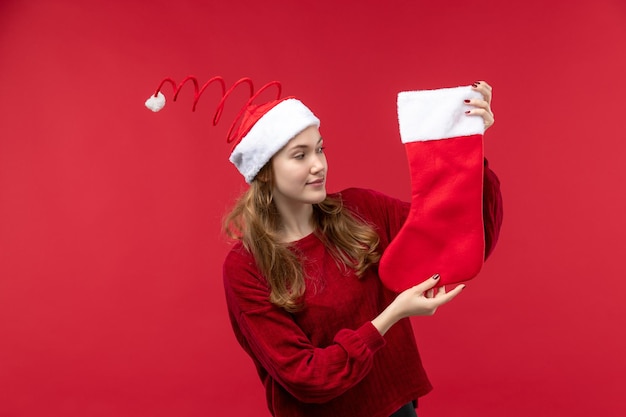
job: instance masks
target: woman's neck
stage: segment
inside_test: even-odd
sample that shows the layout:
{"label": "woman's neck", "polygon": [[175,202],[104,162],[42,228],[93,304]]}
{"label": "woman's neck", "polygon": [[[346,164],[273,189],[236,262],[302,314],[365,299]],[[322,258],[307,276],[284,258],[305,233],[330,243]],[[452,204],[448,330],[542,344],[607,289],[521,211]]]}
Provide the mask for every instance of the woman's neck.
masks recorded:
{"label": "woman's neck", "polygon": [[289,210],[279,210],[281,217],[281,223],[280,237],[282,242],[292,242],[301,239],[314,231],[313,212],[313,206],[309,204],[296,208],[292,208]]}

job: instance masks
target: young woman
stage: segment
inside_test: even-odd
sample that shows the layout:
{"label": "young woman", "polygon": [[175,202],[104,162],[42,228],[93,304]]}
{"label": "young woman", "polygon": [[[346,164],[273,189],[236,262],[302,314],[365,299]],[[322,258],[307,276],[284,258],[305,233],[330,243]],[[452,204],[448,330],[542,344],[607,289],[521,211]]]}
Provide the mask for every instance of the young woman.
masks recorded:
{"label": "young woman", "polygon": [[[447,293],[444,286],[434,291],[439,277],[435,275],[399,294],[394,294],[382,285],[377,273],[377,264],[384,250],[400,229],[409,212],[410,204],[370,190],[352,188],[328,195],[325,188],[328,168],[318,119],[301,103],[292,99],[282,103],[255,120],[255,124],[230,157],[250,185],[225,220],[225,231],[237,241],[224,262],[224,283],[229,314],[237,340],[252,359],[265,389],[269,411],[277,417],[331,416],[335,417],[360,416],[383,417],[414,416],[418,398],[432,389],[423,369],[409,317],[431,315],[442,305],[456,297],[465,286],[460,284]],[[499,229],[499,182],[494,173],[485,166],[485,223],[487,236],[496,236]],[[482,117],[486,128],[494,123],[491,107],[491,88],[486,82],[476,82],[472,88],[482,94],[484,99],[471,100],[468,117]]]}

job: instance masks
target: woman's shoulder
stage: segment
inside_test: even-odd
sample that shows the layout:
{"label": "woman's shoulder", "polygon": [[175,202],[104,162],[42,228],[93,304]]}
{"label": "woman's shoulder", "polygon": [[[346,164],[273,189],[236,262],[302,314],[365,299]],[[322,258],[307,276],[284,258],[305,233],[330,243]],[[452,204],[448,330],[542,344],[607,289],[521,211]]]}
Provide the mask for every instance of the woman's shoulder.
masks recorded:
{"label": "woman's shoulder", "polygon": [[395,198],[389,196],[379,191],[367,188],[363,188],[351,187],[329,195],[340,200],[349,209],[358,211],[358,212],[384,209],[390,206],[399,206],[405,204],[405,203]]}
{"label": "woman's shoulder", "polygon": [[235,241],[224,259],[223,265],[224,275],[230,275],[234,271],[248,270],[256,268],[256,263],[253,256],[244,246],[241,241]]}
{"label": "woman's shoulder", "polygon": [[387,196],[380,192],[372,189],[366,188],[350,187],[334,193],[330,194],[331,197],[339,198],[345,203],[350,203],[369,202],[378,200],[388,198]]}
{"label": "woman's shoulder", "polygon": [[244,246],[240,241],[235,242],[226,256],[223,263],[223,280],[226,288],[240,292],[249,290],[252,287],[267,290],[267,283],[257,266],[254,257]]}
{"label": "woman's shoulder", "polygon": [[410,209],[410,204],[394,197],[389,196],[381,192],[372,189],[354,188],[349,188],[336,194],[342,201],[343,206],[358,218],[374,226],[381,237],[384,237],[386,241],[390,241],[392,237],[396,235],[406,219]]}
{"label": "woman's shoulder", "polygon": [[241,265],[255,264],[253,255],[247,250],[241,241],[234,241],[224,260],[224,266]]}

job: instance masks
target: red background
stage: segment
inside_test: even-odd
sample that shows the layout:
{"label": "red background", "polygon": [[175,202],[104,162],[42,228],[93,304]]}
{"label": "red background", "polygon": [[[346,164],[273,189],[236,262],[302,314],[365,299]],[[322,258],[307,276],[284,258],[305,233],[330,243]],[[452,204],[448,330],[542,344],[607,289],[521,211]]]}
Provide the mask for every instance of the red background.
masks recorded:
{"label": "red background", "polygon": [[[621,0],[504,2],[348,1],[161,1],[1,0],[0,11],[0,416],[169,416],[269,415],[251,362],[236,343],[229,326],[222,293],[221,262],[229,246],[220,233],[220,219],[245,184],[227,160],[230,148],[224,140],[228,123],[210,126],[215,101],[206,93],[195,114],[191,112],[191,88],[156,116],[142,106],[162,78],[195,75],[202,81],[219,74],[231,82],[248,75],[260,85],[275,79],[282,81],[285,94],[298,96],[321,117],[330,166],[329,191],[349,186],[371,187],[401,198],[409,198],[409,176],[396,122],[395,95],[399,90],[457,86],[483,78],[493,85],[496,125],[486,134],[486,154],[503,182],[505,220],[499,245],[485,268],[459,298],[432,317],[414,319],[417,336],[435,390],[421,401],[420,416],[625,416],[623,385],[626,370],[624,257],[626,246],[625,139],[626,7]],[[234,115],[234,106],[226,109],[225,120]]]}

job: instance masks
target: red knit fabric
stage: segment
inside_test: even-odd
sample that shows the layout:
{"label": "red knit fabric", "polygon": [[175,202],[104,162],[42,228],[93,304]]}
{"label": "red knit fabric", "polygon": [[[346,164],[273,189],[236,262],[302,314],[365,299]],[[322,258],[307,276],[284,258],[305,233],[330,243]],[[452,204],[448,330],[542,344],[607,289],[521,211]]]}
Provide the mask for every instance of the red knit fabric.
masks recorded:
{"label": "red knit fabric", "polygon": [[410,166],[411,178],[411,210],[403,227],[387,249],[380,262],[379,273],[383,284],[393,291],[400,292],[420,283],[425,278],[440,273],[439,286],[467,281],[477,276],[483,266],[485,252],[484,225],[482,209],[483,173],[483,149],[482,134],[433,140],[408,142],[404,144]]}
{"label": "red knit fabric", "polygon": [[[360,280],[350,271],[342,271],[317,237],[312,234],[295,243],[293,248],[301,253],[307,279],[303,310],[292,315],[268,302],[269,289],[265,279],[256,268],[253,257],[237,242],[224,262],[224,285],[229,314],[236,338],[253,360],[265,389],[269,410],[275,417],[351,417],[356,416],[387,417],[403,405],[429,392],[432,388],[421,363],[410,321],[406,318],[395,325],[382,337],[370,322],[396,297],[381,284],[375,268],[371,268]],[[410,205],[371,190],[347,189],[340,194],[347,208],[375,227],[381,238],[381,249],[385,248],[400,229],[409,212]]]}

